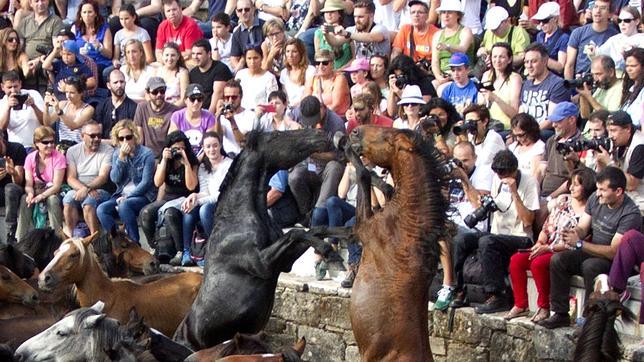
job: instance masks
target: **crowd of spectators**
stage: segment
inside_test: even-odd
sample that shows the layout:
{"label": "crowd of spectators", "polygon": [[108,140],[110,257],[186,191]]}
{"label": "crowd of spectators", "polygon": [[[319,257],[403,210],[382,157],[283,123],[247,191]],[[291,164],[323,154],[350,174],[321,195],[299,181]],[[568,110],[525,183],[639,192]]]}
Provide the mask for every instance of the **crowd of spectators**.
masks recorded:
{"label": "crowd of spectators", "polygon": [[[619,255],[619,265],[612,264],[611,284],[622,293],[629,266],[643,255],[640,230],[644,211],[644,137],[640,131],[644,116],[644,42],[642,10],[623,1],[553,1],[405,0],[387,2],[366,0],[209,0],[206,20],[199,14],[203,0],[54,1],[6,2],[5,15],[14,26],[0,29],[0,182],[9,242],[19,240],[31,229],[48,225],[74,235],[124,224],[129,236],[139,243],[139,222],[149,243],[154,247],[165,224],[172,245],[159,257],[174,265],[191,265],[191,239],[209,235],[221,183],[233,159],[244,147],[245,135],[252,130],[276,132],[307,127],[321,128],[331,140],[337,131],[347,133],[364,124],[415,130],[430,138],[449,161],[450,222],[456,224],[454,239],[440,241],[444,275],[436,306],[439,310],[469,303],[463,264],[475,252],[481,262],[485,300],[475,307],[480,314],[508,310],[508,319],[527,314],[526,271],[531,269],[540,295],[534,321],[551,328],[568,324],[569,275],[582,274],[588,291],[596,275],[611,272],[611,259]],[[268,212],[280,226],[353,225],[355,210],[356,171],[339,151],[314,154],[290,170],[281,170],[269,179]],[[360,245],[350,244],[349,272],[342,286],[350,287],[360,262]],[[374,210],[386,204],[384,196],[374,189]],[[318,279],[326,275],[324,261],[319,257],[315,266]],[[363,161],[388,183],[388,172]],[[628,248],[619,246],[628,234]]]}

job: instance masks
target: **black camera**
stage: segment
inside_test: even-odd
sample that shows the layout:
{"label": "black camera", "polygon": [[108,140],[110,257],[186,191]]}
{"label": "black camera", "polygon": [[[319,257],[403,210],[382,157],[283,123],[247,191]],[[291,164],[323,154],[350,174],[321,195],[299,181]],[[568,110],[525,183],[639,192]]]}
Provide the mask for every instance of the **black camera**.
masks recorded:
{"label": "black camera", "polygon": [[612,147],[612,139],[605,137],[599,137],[588,140],[584,139],[576,140],[570,140],[563,142],[561,142],[556,145],[556,149],[560,154],[564,155],[570,152],[579,152],[587,150],[594,150],[599,151],[601,145],[605,150],[610,151]]}
{"label": "black camera", "polygon": [[499,210],[492,196],[488,195],[481,196],[481,206],[478,208],[471,214],[465,217],[464,222],[469,228],[473,228],[480,222],[487,219],[489,214],[498,210]]}
{"label": "black camera", "polygon": [[183,157],[183,156],[179,149],[175,148],[171,148],[171,156],[173,160],[180,161]]}
{"label": "black camera", "polygon": [[489,91],[491,92],[495,90],[495,88],[492,82],[477,82],[475,84],[478,90],[478,91],[485,90]]}
{"label": "black camera", "polygon": [[457,125],[453,127],[453,133],[456,135],[462,135],[468,133],[472,134],[476,134],[477,132],[477,123],[476,121],[468,120],[470,121],[466,121],[461,125]]}
{"label": "black camera", "polygon": [[22,109],[24,104],[28,97],[28,94],[17,94],[13,96],[17,99],[18,103],[18,104],[13,107],[13,110],[20,110]]}
{"label": "black camera", "polygon": [[431,70],[431,62],[428,60],[424,58],[421,58],[416,64],[417,67],[426,72],[430,72]]}
{"label": "black camera", "polygon": [[396,76],[395,83],[396,87],[402,90],[408,83],[409,85],[409,81],[407,76],[403,74]]}
{"label": "black camera", "polygon": [[447,159],[446,163],[441,166],[442,171],[446,174],[451,174],[453,170],[457,168],[458,167],[463,168],[463,165],[461,161],[457,159],[453,158],[448,160]]}
{"label": "black camera", "polygon": [[53,51],[53,46],[50,45],[38,44],[35,49],[37,53],[47,56]]}
{"label": "black camera", "polygon": [[587,73],[585,74],[584,74],[579,78],[574,79],[570,80],[564,80],[563,83],[564,87],[568,88],[569,89],[578,88],[582,88],[584,84],[586,84],[591,87],[593,86],[594,82],[594,80],[591,74]]}
{"label": "black camera", "polygon": [[230,103],[225,103],[222,110],[224,112],[232,112],[233,110],[233,105]]}

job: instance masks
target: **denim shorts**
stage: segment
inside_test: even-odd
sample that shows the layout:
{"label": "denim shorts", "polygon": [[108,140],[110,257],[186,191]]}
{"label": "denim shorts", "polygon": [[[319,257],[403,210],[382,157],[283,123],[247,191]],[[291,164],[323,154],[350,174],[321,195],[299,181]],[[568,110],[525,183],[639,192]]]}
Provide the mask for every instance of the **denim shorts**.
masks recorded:
{"label": "denim shorts", "polygon": [[90,207],[96,208],[98,205],[107,200],[111,197],[110,193],[106,191],[101,189],[97,189],[98,199],[96,199],[88,194],[88,195],[84,200],[80,201],[76,201],[74,198],[76,190],[71,190],[66,193],[63,199],[63,205],[72,205],[76,207],[83,207],[87,205],[92,206]]}

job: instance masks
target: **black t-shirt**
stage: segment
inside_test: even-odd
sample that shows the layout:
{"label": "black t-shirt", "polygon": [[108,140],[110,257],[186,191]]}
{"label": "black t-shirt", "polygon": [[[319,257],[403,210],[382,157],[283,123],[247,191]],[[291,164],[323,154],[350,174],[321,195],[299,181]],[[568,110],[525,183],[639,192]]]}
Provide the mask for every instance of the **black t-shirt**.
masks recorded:
{"label": "black t-shirt", "polygon": [[181,197],[188,196],[192,191],[188,190],[186,186],[185,173],[185,167],[182,163],[176,170],[173,165],[174,161],[170,161],[167,166],[166,170],[165,185],[165,200],[170,200],[175,199]]}
{"label": "black t-shirt", "polygon": [[600,204],[596,193],[593,193],[588,200],[584,211],[591,216],[592,240],[592,244],[609,245],[616,233],[623,234],[627,231],[632,229],[639,230],[642,224],[642,220],[639,209],[629,196],[625,195],[623,203],[619,207],[612,209],[605,205]]}
{"label": "black t-shirt", "polygon": [[[10,157],[13,161],[15,166],[24,166],[26,155],[25,149],[22,144],[11,142],[6,142],[7,148],[6,146],[6,151],[3,157],[6,156]],[[0,179],[0,188],[2,188],[6,185],[12,182],[12,178],[7,174],[4,178]]]}
{"label": "black t-shirt", "polygon": [[644,157],[641,156],[644,155],[644,145],[641,144],[636,146],[632,153],[631,158],[627,172],[635,177],[640,179],[644,177]]}
{"label": "black t-shirt", "polygon": [[426,77],[425,77],[421,79],[420,79],[417,85],[420,89],[423,96],[430,95],[432,98],[437,97],[437,93],[430,80]]}
{"label": "black t-shirt", "polygon": [[126,96],[121,105],[114,110],[114,108],[111,97],[105,99],[99,103],[94,114],[94,118],[98,123],[102,124],[102,138],[109,138],[110,132],[112,128],[119,120],[126,119],[133,119],[137,108],[137,103]]}
{"label": "black t-shirt", "polygon": [[210,105],[213,92],[213,86],[215,81],[221,81],[225,82],[233,78],[233,76],[229,68],[223,63],[213,59],[213,64],[209,70],[205,72],[200,71],[199,67],[194,67],[189,73],[189,77],[190,83],[195,83],[201,85],[205,94],[203,105],[206,110]]}

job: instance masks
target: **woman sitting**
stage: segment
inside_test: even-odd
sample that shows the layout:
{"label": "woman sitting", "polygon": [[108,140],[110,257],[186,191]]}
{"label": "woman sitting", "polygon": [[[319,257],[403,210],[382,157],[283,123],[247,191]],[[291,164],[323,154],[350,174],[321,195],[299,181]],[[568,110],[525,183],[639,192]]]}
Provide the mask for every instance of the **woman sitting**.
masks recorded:
{"label": "woman sitting", "polygon": [[284,22],[278,18],[274,18],[267,21],[263,26],[264,40],[261,45],[262,52],[265,56],[262,61],[261,67],[265,70],[269,71],[278,77],[285,66],[284,62],[285,48],[287,37],[285,30]]}
{"label": "woman sitting", "polygon": [[[325,23],[314,31],[314,46],[315,54],[317,54],[322,50],[328,50],[333,56],[331,57],[332,65],[332,69],[339,70],[349,63],[353,56],[353,51],[349,42],[336,47],[330,44],[327,40],[327,35],[335,33],[336,27],[341,28],[344,15],[344,5],[340,2],[331,1],[327,2],[325,0],[323,8],[320,11],[323,15]],[[343,113],[335,112],[339,114],[345,114]]]}
{"label": "woman sitting", "polygon": [[61,200],[58,195],[64,180],[65,172],[67,166],[65,156],[55,149],[55,132],[51,127],[41,126],[34,131],[33,140],[36,149],[26,157],[24,166],[25,172],[25,195],[21,197],[16,235],[17,240],[21,240],[33,228],[44,228],[47,216],[50,228],[57,229],[62,228],[63,218]]}
{"label": "woman sitting", "polygon": [[324,104],[329,109],[340,115],[344,115],[351,105],[349,84],[345,76],[340,72],[335,71],[332,64],[334,58],[332,53],[329,50],[323,49],[315,53],[315,62],[317,73],[305,86],[306,90],[305,95],[313,95],[319,98],[320,102]]}
{"label": "woman sitting", "polygon": [[452,104],[441,98],[432,98],[427,104],[421,107],[421,117],[427,117],[425,124],[423,124],[423,132],[428,131],[433,134],[435,142],[436,148],[447,156],[451,156],[453,147],[458,142],[453,132],[453,126],[460,118],[460,116]]}
{"label": "woman sitting", "polygon": [[236,75],[235,79],[239,80],[244,91],[241,106],[246,109],[250,110],[261,104],[266,104],[269,93],[278,89],[277,81],[274,74],[261,68],[261,64],[264,56],[260,47],[255,48],[250,48],[244,51],[244,57],[247,68],[240,70]]}
{"label": "woman sitting", "polygon": [[64,89],[66,101],[59,101],[52,93],[46,93],[45,98],[46,107],[43,113],[43,123],[47,126],[53,127],[56,122],[58,122],[58,135],[60,148],[64,150],[81,141],[81,129],[85,123],[92,119],[94,112],[94,108],[83,100],[84,82],[81,78],[75,77],[70,77],[64,80]]}
{"label": "woman sitting", "polygon": [[[222,146],[221,137],[215,132],[205,132],[203,139],[203,148],[205,156],[199,166],[198,170],[199,192],[190,194],[181,204],[180,208],[183,213],[183,252],[181,258],[181,265],[189,265],[191,262],[191,258],[189,246],[198,222],[201,223],[204,232],[203,237],[207,239],[212,231],[214,223],[214,214],[215,208],[219,195],[219,190],[222,182],[227,173],[232,161],[226,154]],[[174,213],[176,209],[167,211]]]}
{"label": "woman sitting", "polygon": [[197,84],[190,84],[187,88],[186,97],[187,107],[174,112],[171,117],[171,123],[168,132],[168,136],[177,130],[182,132],[187,138],[194,154],[198,156],[201,152],[202,136],[205,132],[215,130],[215,117],[209,112],[203,109],[203,102],[205,97],[201,85]]}
{"label": "woman sitting", "polygon": [[397,114],[397,103],[400,99],[402,95],[402,91],[406,85],[415,85],[419,86],[424,101],[426,102],[437,95],[436,91],[431,82],[423,73],[421,69],[415,64],[411,57],[404,55],[400,55],[391,61],[392,62],[389,68],[389,93],[387,99],[387,113],[391,115]]}
{"label": "woman sitting", "polygon": [[154,68],[154,76],[163,78],[167,86],[165,96],[165,101],[174,105],[180,108],[185,106],[186,90],[189,83],[189,75],[178,45],[174,43],[170,42],[164,45],[162,52],[162,59],[158,59],[162,66]]}
{"label": "woman sitting", "polygon": [[[137,127],[132,120],[126,119],[120,121],[112,127],[111,136],[112,144],[116,147],[112,157],[112,167],[110,173],[110,179],[116,185],[117,189],[110,199],[97,206],[97,216],[104,230],[112,230],[116,223],[118,217],[125,225],[128,236],[138,244],[140,239],[137,220],[137,216],[143,207],[155,199],[157,192],[153,180],[155,165],[154,154],[152,150],[140,144],[141,136],[138,132]],[[152,242],[153,238],[148,238],[148,243]]]}
{"label": "woman sitting", "polygon": [[535,119],[530,115],[526,113],[520,113],[512,117],[511,124],[512,134],[507,138],[511,142],[507,148],[518,158],[518,168],[523,171],[531,174],[539,180],[542,178],[539,171],[541,162],[544,158],[545,148],[545,144],[540,138],[540,132],[539,125]]}
{"label": "woman sitting", "polygon": [[[175,256],[171,261],[176,266],[182,261],[183,239],[181,228],[181,218],[173,218],[171,214],[166,215],[166,210],[178,207],[188,195],[198,187],[197,170],[198,161],[185,134],[180,131],[175,131],[168,134],[165,141],[165,146],[162,152],[161,159],[154,174],[154,185],[160,189],[156,200],[143,208],[141,214],[142,228],[148,240],[154,240],[155,233],[157,225],[163,225],[163,217],[168,217],[168,227],[177,252]],[[168,257],[172,255],[163,255],[163,250],[159,258]],[[167,246],[159,245],[164,250]]]}
{"label": "woman sitting", "polygon": [[21,41],[17,32],[12,28],[7,28],[0,30],[0,72],[4,73],[8,71],[17,71],[17,73],[21,75],[21,80],[33,74],[33,70],[28,66],[29,59],[23,48],[21,46]]}
{"label": "woman sitting", "polygon": [[306,82],[312,79],[316,72],[315,67],[309,65],[304,43],[298,39],[288,39],[285,44],[285,53],[284,55],[285,63],[284,67],[281,71],[279,81],[288,96],[288,102],[291,108],[297,107],[304,95],[305,86]]}
{"label": "woman sitting", "polygon": [[461,6],[461,2],[457,0],[442,0],[440,6],[436,10],[440,15],[442,29],[433,34],[432,41],[432,51],[431,68],[433,73],[436,78],[433,84],[435,88],[451,80],[449,63],[451,55],[456,52],[467,53],[471,53],[473,41],[473,37],[471,29],[463,26],[461,22],[464,16],[464,12]]}
{"label": "woman sitting", "polygon": [[380,107],[382,112],[386,112],[387,105],[386,100],[389,94],[389,81],[387,72],[389,67],[389,59],[386,55],[377,54],[372,56],[369,60],[370,64],[370,70],[369,74],[371,79],[377,84],[385,101],[384,107]]}
{"label": "woman sitting", "polygon": [[399,109],[399,117],[393,122],[393,127],[399,129],[409,129],[416,130],[420,122],[420,113],[421,105],[425,104],[419,87],[415,85],[409,85],[404,88],[401,99],[398,103]]}
{"label": "woman sitting", "polygon": [[145,96],[146,92],[145,88],[149,79],[152,77],[154,70],[151,66],[146,64],[146,60],[144,54],[144,49],[142,43],[135,39],[127,40],[125,47],[125,64],[120,68],[125,77],[125,95],[138,103],[146,102]]}
{"label": "woman sitting", "polygon": [[640,128],[642,119],[644,115],[644,49],[640,48],[634,48],[624,53],[625,65],[625,69],[622,95],[620,105],[620,109],[625,111],[630,114],[634,125]]}
{"label": "woman sitting", "polygon": [[[76,42],[80,49],[80,53],[89,57],[96,63],[99,76],[103,74],[103,70],[112,65],[113,43],[113,38],[107,22],[100,13],[98,3],[93,0],[83,0],[79,6],[76,18],[76,22],[72,27],[71,31],[75,34]],[[100,79],[102,85],[104,80]]]}
{"label": "woman sitting", "polygon": [[147,31],[143,28],[137,25],[138,16],[134,7],[132,4],[125,4],[121,6],[118,15],[122,29],[117,31],[114,36],[114,49],[112,63],[115,68],[118,68],[125,63],[125,44],[131,39],[139,40],[143,46],[145,55],[146,63],[150,64],[155,61],[150,37]]}
{"label": "woman sitting", "polygon": [[534,323],[549,318],[550,277],[549,268],[550,259],[554,253],[569,250],[561,236],[563,231],[574,229],[584,211],[588,198],[596,190],[595,175],[593,171],[587,168],[574,170],[570,178],[570,195],[561,195],[557,198],[555,207],[549,216],[535,243],[529,251],[519,251],[511,257],[509,269],[514,299],[514,306],[504,318],[508,320],[527,315],[528,311],[527,271],[530,270],[534,279],[538,294],[537,302],[538,310],[531,319]]}

